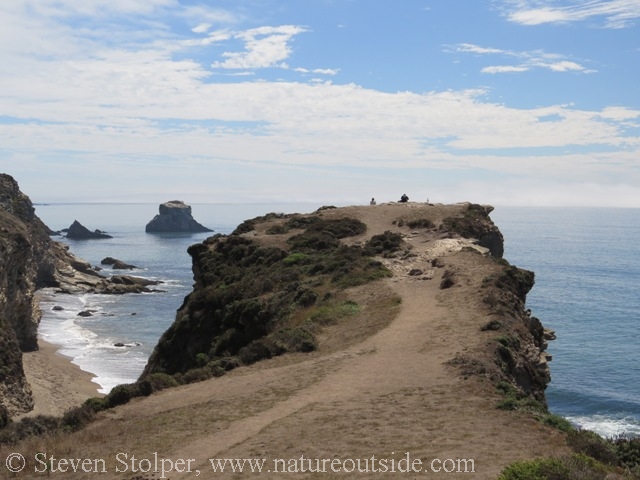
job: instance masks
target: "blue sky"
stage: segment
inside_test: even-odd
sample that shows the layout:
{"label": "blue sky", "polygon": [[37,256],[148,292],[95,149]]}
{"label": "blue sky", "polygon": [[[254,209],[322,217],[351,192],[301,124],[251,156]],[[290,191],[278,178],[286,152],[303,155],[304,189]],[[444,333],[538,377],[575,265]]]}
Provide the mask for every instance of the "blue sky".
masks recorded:
{"label": "blue sky", "polygon": [[220,0],[19,0],[0,3],[0,171],[13,175],[35,202],[77,201],[158,202],[179,198],[190,203],[303,201],[342,204],[397,200],[405,192],[415,201],[449,202],[468,201],[498,205],[592,205],[640,207],[640,0]]}

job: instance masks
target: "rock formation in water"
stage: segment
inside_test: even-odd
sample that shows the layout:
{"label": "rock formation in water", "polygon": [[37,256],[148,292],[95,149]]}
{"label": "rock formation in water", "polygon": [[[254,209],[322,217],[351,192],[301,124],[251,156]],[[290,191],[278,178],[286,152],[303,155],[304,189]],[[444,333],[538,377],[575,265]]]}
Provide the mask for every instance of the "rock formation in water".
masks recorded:
{"label": "rock formation in water", "polygon": [[145,231],[149,233],[164,233],[177,232],[192,233],[211,232],[212,230],[205,227],[196,221],[192,216],[191,207],[183,202],[175,200],[164,203],[159,206],[159,214],[154,217],[146,226]]}
{"label": "rock formation in water", "polygon": [[97,229],[93,232],[91,231],[76,220],[75,220],[71,226],[67,230],[66,237],[72,239],[78,240],[101,239],[108,239],[113,237]]}

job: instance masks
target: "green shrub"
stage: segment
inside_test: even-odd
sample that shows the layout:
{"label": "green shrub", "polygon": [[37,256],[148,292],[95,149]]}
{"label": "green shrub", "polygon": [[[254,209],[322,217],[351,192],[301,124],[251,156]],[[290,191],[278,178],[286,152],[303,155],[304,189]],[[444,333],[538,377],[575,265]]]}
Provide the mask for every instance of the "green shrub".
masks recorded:
{"label": "green shrub", "polygon": [[59,430],[60,426],[60,419],[56,417],[45,415],[39,415],[32,417],[25,417],[17,422],[11,422],[4,428],[0,430],[0,444],[16,444],[29,437],[47,434],[52,434]]}
{"label": "green shrub", "polygon": [[640,437],[631,438],[619,437],[611,440],[617,455],[620,466],[634,470],[640,479]]}
{"label": "green shrub", "polygon": [[420,229],[418,228],[426,229],[435,228],[435,225],[431,220],[424,218],[420,219],[418,219],[412,220],[407,222],[407,226],[412,229]]}
{"label": "green shrub", "polygon": [[63,415],[61,423],[64,429],[72,431],[77,431],[83,428],[94,420],[96,416],[96,411],[88,404],[85,403],[77,407],[67,410]]}
{"label": "green shrub", "polygon": [[364,249],[364,253],[371,256],[388,254],[396,252],[400,250],[404,243],[401,233],[386,231],[382,234],[375,235],[367,241]]}
{"label": "green shrub", "polygon": [[207,380],[213,376],[210,367],[202,367],[198,368],[191,369],[184,373],[183,380],[185,384],[195,383]]}
{"label": "green shrub", "polygon": [[175,378],[171,376],[164,373],[153,373],[153,374],[146,376],[143,381],[138,383],[147,382],[151,393],[178,386],[179,385]]}
{"label": "green shrub", "polygon": [[308,263],[311,257],[307,254],[299,252],[295,252],[297,253],[292,253],[283,259],[283,263],[288,266],[296,264],[303,264]]}
{"label": "green shrub", "polygon": [[548,413],[542,415],[537,418],[541,423],[545,424],[564,432],[569,432],[574,430],[574,428],[570,422],[565,418],[561,416],[553,414]]}
{"label": "green shrub", "polygon": [[604,465],[587,456],[578,454],[575,454],[568,457],[539,459],[528,461],[517,462],[510,465],[503,470],[497,480],[604,480],[610,477],[612,470]]}
{"label": "green shrub", "polygon": [[506,467],[501,473],[497,480],[560,480],[568,478],[569,470],[560,459],[538,459],[536,460],[517,462]]}
{"label": "green shrub", "polygon": [[93,397],[88,399],[83,403],[92,409],[96,412],[99,412],[108,409],[109,407],[105,398]]}
{"label": "green shrub", "polygon": [[108,408],[110,408],[128,403],[137,393],[135,384],[122,384],[114,387],[105,398],[105,402]]}
{"label": "green shrub", "polygon": [[603,438],[594,432],[580,429],[581,430],[574,430],[569,432],[567,438],[567,443],[575,452],[586,455],[606,464],[615,465],[619,462],[616,450],[613,443]]}

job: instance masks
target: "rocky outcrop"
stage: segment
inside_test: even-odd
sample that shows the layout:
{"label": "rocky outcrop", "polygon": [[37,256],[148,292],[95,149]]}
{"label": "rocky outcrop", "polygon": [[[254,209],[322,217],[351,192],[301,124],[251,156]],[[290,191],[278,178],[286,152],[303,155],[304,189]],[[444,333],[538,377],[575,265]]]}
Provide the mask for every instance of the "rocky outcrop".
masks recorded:
{"label": "rocky outcrop", "polygon": [[159,214],[154,217],[146,226],[145,231],[149,233],[177,232],[194,233],[211,232],[212,230],[205,227],[196,221],[192,216],[191,207],[183,202],[175,200],[161,204],[159,207]]}
{"label": "rocky outcrop", "polygon": [[464,238],[471,238],[476,239],[477,244],[488,249],[493,257],[502,258],[504,251],[504,242],[503,235],[491,220],[489,216],[494,207],[486,205],[482,205],[467,203],[466,208],[462,216],[458,215],[451,217],[445,219],[441,228],[451,233],[452,235],[457,234]]}
{"label": "rocky outcrop", "polygon": [[106,257],[100,261],[101,265],[109,265],[115,270],[131,270],[139,268],[135,266],[114,258],[112,257]]}
{"label": "rocky outcrop", "polygon": [[93,232],[88,229],[76,220],[72,224],[67,231],[66,237],[71,239],[78,240],[101,239],[108,239],[113,237],[97,229]]}

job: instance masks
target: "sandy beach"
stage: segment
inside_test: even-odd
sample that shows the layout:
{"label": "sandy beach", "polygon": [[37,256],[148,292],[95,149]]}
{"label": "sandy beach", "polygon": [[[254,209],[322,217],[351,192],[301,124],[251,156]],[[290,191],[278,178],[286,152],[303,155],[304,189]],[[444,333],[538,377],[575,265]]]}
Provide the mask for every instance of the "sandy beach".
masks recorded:
{"label": "sandy beach", "polygon": [[32,416],[41,414],[54,416],[61,415],[67,410],[82,403],[89,398],[103,395],[98,393],[99,386],[92,381],[93,375],[80,369],[77,365],[71,363],[71,359],[58,353],[56,346],[39,339],[39,350],[23,354],[23,363],[26,376],[28,381],[31,386],[35,403],[34,410],[24,416]]}

